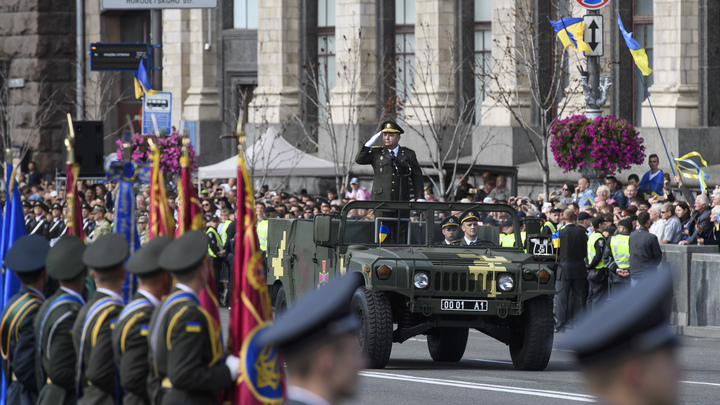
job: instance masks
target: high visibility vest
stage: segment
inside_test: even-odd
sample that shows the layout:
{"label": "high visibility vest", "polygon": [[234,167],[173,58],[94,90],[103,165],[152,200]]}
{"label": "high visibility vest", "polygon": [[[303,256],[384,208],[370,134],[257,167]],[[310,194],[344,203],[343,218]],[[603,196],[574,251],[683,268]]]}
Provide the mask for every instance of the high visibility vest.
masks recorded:
{"label": "high visibility vest", "polygon": [[614,260],[617,265],[619,269],[627,269],[630,267],[629,264],[630,257],[629,244],[630,235],[617,234],[612,237],[610,245]]}
{"label": "high visibility vest", "polygon": [[500,235],[500,246],[505,247],[514,247],[516,242],[514,233],[510,234],[506,234],[502,233]]}
{"label": "high visibility vest", "polygon": [[218,226],[218,232],[220,235],[222,242],[222,246],[224,246],[227,240],[227,226],[232,222],[229,219],[224,222]]}
{"label": "high visibility vest", "polygon": [[547,226],[548,227],[551,229],[551,234],[554,234],[557,230],[556,226],[550,221],[546,221],[543,227],[543,228]]}
{"label": "high visibility vest", "polygon": [[[211,235],[216,239],[218,247],[221,248],[222,246],[222,241],[220,236],[217,231],[213,228],[209,227],[206,232],[206,234]],[[212,250],[208,244],[208,253],[211,257],[215,258],[217,257],[215,253]]]}
{"label": "high visibility vest", "polygon": [[521,240],[523,244],[524,249],[523,249],[526,254],[527,252],[527,233],[524,231],[522,231],[521,234]]}
{"label": "high visibility vest", "polygon": [[259,244],[261,251],[266,252],[267,250],[267,245],[268,223],[268,219],[263,219],[258,223],[257,228],[257,233]]}
{"label": "high visibility vest", "polygon": [[[595,245],[596,241],[600,239],[605,239],[601,232],[594,232],[588,240],[587,245],[588,259],[588,264],[592,263],[596,255],[599,254],[602,256],[602,252],[596,252]],[[604,267],[603,259],[598,262],[593,268],[595,269],[599,269]]]}

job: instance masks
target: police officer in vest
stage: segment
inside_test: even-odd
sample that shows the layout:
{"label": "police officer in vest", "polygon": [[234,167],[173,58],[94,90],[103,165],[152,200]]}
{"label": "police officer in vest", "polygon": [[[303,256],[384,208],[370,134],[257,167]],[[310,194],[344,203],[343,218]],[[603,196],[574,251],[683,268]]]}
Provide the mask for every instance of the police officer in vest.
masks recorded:
{"label": "police officer in vest", "polygon": [[624,219],[618,223],[618,233],[612,236],[606,246],[604,257],[604,262],[608,269],[609,277],[609,284],[608,297],[611,299],[620,291],[625,287],[630,285],[630,275],[629,271],[630,265],[630,253],[629,244],[630,234],[633,228],[632,222],[628,219]]}
{"label": "police officer in vest", "polygon": [[514,224],[511,218],[504,221],[502,225],[502,231],[500,235],[500,246],[505,247],[516,247],[516,240],[514,230]]}
{"label": "police officer in vest", "polygon": [[58,404],[71,405],[76,404],[76,351],[73,342],[73,326],[79,310],[85,303],[84,297],[87,269],[82,259],[86,246],[82,240],[75,236],[65,235],[49,251],[46,261],[46,269],[48,276],[59,281],[60,287],[55,294],[46,299],[39,309],[34,321],[35,334],[37,339],[36,366],[36,376],[39,392],[38,405],[54,405]]}
{"label": "police officer in vest", "polygon": [[37,401],[38,393],[38,384],[35,367],[36,344],[34,331],[33,320],[45,298],[42,291],[47,280],[45,261],[50,248],[47,240],[37,235],[27,235],[15,241],[5,257],[4,262],[6,269],[10,270],[21,280],[21,286],[18,292],[9,299],[2,311],[0,329],[0,343],[2,347],[2,365],[7,386],[6,404],[34,405]]}
{"label": "police officer in vest", "polygon": [[459,222],[456,216],[447,216],[441,223],[441,231],[444,237],[443,241],[437,243],[435,244],[439,246],[446,245],[450,245],[455,246],[460,245],[460,233]]}
{"label": "police officer in vest", "polygon": [[218,293],[222,292],[221,273],[226,254],[225,250],[223,248],[222,238],[216,229],[218,224],[218,220],[217,216],[205,216],[206,226],[206,232],[208,243],[208,254],[210,258],[212,266],[214,279],[216,284],[216,290]]}
{"label": "police officer in vest", "polygon": [[199,292],[206,287],[209,270],[207,237],[202,230],[187,232],[164,248],[158,259],[158,265],[171,273],[176,282],[175,287],[153,312],[149,326],[149,352],[151,403],[160,405],[189,404],[216,404],[218,391],[232,387],[238,376],[239,359],[232,355],[223,360],[223,348],[220,336],[220,325],[205,311],[200,307]]}
{"label": "police officer in vest", "polygon": [[112,404],[119,403],[122,397],[122,389],[115,382],[116,374],[112,344],[112,334],[117,318],[124,306],[122,290],[126,272],[124,263],[129,254],[129,246],[124,236],[112,233],[101,236],[88,246],[83,255],[83,262],[88,267],[97,287],[94,295],[79,311],[73,330],[73,339],[78,355],[77,372],[78,396],[78,404]]}
{"label": "police officer in vest", "polygon": [[550,210],[548,220],[544,224],[541,230],[541,234],[552,235],[558,230],[558,226],[560,222],[563,211],[559,208],[555,207]]}
{"label": "police officer in vest", "polygon": [[172,286],[172,278],[168,272],[159,267],[158,258],[162,252],[172,240],[169,236],[157,236],[133,254],[126,264],[127,270],[138,278],[138,287],[133,300],[123,309],[118,318],[112,334],[112,343],[115,356],[120,385],[124,390],[123,405],[150,405],[150,400],[147,389],[147,379],[150,371],[148,363],[148,327],[152,312],[160,303],[161,299],[169,293]]}
{"label": "police officer in vest", "polygon": [[593,232],[588,239],[587,248],[587,270],[588,290],[587,307],[590,312],[599,307],[607,299],[608,279],[608,271],[603,260],[603,254],[605,250],[606,240],[602,232],[608,227],[602,215],[591,219],[591,225]]}

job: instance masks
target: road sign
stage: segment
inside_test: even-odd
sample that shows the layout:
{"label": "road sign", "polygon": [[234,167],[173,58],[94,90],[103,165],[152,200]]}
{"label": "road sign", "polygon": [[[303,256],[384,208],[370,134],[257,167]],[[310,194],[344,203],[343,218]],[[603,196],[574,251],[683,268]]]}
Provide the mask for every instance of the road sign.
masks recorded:
{"label": "road sign", "polygon": [[143,134],[155,134],[155,128],[153,122],[153,115],[155,118],[159,131],[167,134],[171,134],[172,93],[168,92],[157,92],[156,95],[144,94],[143,113]]}
{"label": "road sign", "polygon": [[90,71],[137,71],[141,59],[145,58],[147,67],[147,60],[150,53],[150,49],[147,43],[92,43],[90,46]]}
{"label": "road sign", "polygon": [[[577,0],[578,3],[583,7],[587,9],[594,10],[600,9],[609,3],[609,0]],[[132,0],[127,0],[130,1]]]}
{"label": "road sign", "polygon": [[584,38],[584,43],[585,41],[593,52],[585,53],[586,56],[604,56],[603,17],[599,15],[593,15],[591,16],[584,16],[585,27]]}
{"label": "road sign", "polygon": [[102,9],[124,9],[137,10],[160,9],[176,9],[213,8],[217,8],[217,0],[102,0]]}

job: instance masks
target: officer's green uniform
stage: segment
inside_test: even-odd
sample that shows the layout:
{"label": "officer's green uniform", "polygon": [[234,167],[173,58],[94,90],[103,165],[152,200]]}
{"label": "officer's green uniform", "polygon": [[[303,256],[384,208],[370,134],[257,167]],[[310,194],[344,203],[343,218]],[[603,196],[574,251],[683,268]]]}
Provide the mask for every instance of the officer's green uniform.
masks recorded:
{"label": "officer's green uniform", "polygon": [[[149,374],[148,359],[148,327],[156,298],[142,289],[138,289],[133,300],[125,307],[119,316],[112,334],[112,342],[120,384],[124,391],[123,405],[145,405],[150,403],[147,387],[147,379]],[[127,268],[129,272],[141,277],[151,276],[161,271],[157,264],[157,260],[162,251],[172,240],[169,236],[158,236],[142,248],[134,253],[127,263]]]}
{"label": "officer's green uniform", "polygon": [[[112,334],[116,320],[125,305],[122,296],[116,292],[98,287],[93,297],[80,310],[74,325],[73,339],[78,355],[77,366],[78,404],[117,404],[122,395],[121,388],[116,385],[116,372],[112,344]],[[117,234],[109,234],[95,240],[84,253],[83,260],[86,266],[96,272],[116,271],[122,265],[129,254],[129,247],[124,236]]]}
{"label": "officer's green uniform", "polygon": [[[36,378],[39,390],[38,405],[55,405],[60,404],[71,405],[76,403],[76,353],[73,341],[73,326],[79,310],[85,302],[81,294],[63,286],[53,295],[46,299],[39,309],[34,321],[35,334],[37,338],[36,357]],[[46,261],[47,275],[61,282],[73,280],[82,274],[86,267],[81,260],[86,247],[79,237],[66,235],[62,237],[49,251]]]}
{"label": "officer's green uniform", "polygon": [[[200,305],[197,293],[178,282],[173,290],[153,312],[149,326],[150,335],[149,339],[150,389],[153,403],[158,405],[183,404],[207,404],[216,403],[218,391],[231,387],[234,382],[229,368],[222,362],[223,352],[219,325]],[[207,236],[201,231],[190,231],[168,245],[163,251],[158,260],[159,266],[173,273],[185,273],[199,270],[208,253]]]}
{"label": "officer's green uniform", "polygon": [[[458,228],[459,226],[459,221],[457,217],[453,216],[448,216],[441,221],[441,229],[445,230],[444,229],[453,227]],[[436,246],[446,246],[444,245],[456,246],[460,245],[460,239],[449,241],[446,238],[441,241],[436,243]]]}
{"label": "officer's green uniform", "polygon": [[[112,226],[109,221],[104,218],[102,220],[95,223],[95,227],[90,235],[89,234],[91,242],[98,240],[101,236],[112,233]],[[104,207],[96,205],[91,213],[93,214],[100,213],[107,213]]]}
{"label": "officer's green uniform", "polygon": [[[411,185],[416,199],[423,198],[423,192],[424,188],[422,170],[417,160],[415,152],[411,149],[402,146],[398,147],[397,156],[392,156],[391,152],[384,146],[363,146],[359,151],[355,159],[356,163],[364,165],[372,165],[374,172],[374,178],[372,192],[372,200],[387,201],[409,201]],[[404,133],[401,127],[392,121],[387,121],[382,124],[382,132]]]}
{"label": "officer's green uniform", "polygon": [[[33,324],[33,320],[44,299],[42,292],[34,288],[23,284],[17,293],[10,298],[2,311],[0,329],[0,345],[2,357],[2,365],[7,387],[6,404],[34,405],[37,401],[38,389],[35,366],[36,343]],[[6,268],[24,277],[35,278],[40,278],[45,267],[45,261],[50,248],[47,240],[37,235],[29,235],[16,240],[5,256],[4,263]]]}
{"label": "officer's green uniform", "polygon": [[[139,232],[140,244],[141,246],[145,246],[149,241],[149,229],[146,227],[143,231]],[[138,219],[138,223],[147,223],[149,218],[145,215],[141,215]]]}

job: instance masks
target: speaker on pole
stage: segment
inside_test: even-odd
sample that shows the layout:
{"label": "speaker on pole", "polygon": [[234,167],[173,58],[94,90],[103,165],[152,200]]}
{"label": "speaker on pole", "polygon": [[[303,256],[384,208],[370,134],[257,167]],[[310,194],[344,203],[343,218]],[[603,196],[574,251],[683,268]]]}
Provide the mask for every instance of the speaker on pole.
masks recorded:
{"label": "speaker on pole", "polygon": [[[75,161],[80,164],[80,177],[103,177],[105,174],[104,166],[103,141],[103,121],[73,121],[73,126],[75,137],[74,147],[75,157]],[[66,150],[63,145],[63,162],[66,162]],[[67,133],[67,121],[63,124],[64,133]]]}

